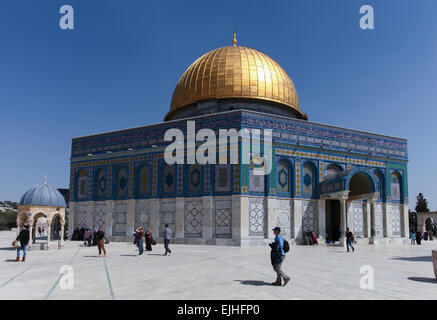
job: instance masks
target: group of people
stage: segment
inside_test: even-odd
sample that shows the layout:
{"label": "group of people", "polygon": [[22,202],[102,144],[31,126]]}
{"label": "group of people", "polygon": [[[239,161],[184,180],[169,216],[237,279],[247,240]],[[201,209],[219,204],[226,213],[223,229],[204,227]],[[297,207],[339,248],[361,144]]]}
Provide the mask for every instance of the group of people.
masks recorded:
{"label": "group of people", "polygon": [[[139,226],[133,234],[134,240],[134,244],[137,245],[139,251],[139,255],[142,255],[144,251],[144,238],[146,242],[146,251],[152,251],[152,245],[156,245],[156,241],[153,238],[152,233],[148,228],[145,232],[142,226]],[[172,251],[170,250],[169,245],[171,241],[172,237],[172,232],[167,223],[163,232],[165,252],[164,255],[171,254]]]}
{"label": "group of people", "polygon": [[417,230],[418,231],[412,230],[410,233],[410,244],[415,245],[413,244],[421,245],[422,240],[426,241],[431,240],[431,241],[433,240],[432,235],[432,233],[429,233],[426,231],[422,233],[421,231]]}
{"label": "group of people", "polygon": [[134,244],[136,244],[139,250],[139,255],[142,255],[144,250],[143,243],[144,242],[143,237],[145,238],[146,246],[146,251],[152,251],[152,245],[156,244],[156,242],[153,238],[151,231],[148,228],[145,232],[142,226],[139,226],[135,231],[133,234],[134,238]]}

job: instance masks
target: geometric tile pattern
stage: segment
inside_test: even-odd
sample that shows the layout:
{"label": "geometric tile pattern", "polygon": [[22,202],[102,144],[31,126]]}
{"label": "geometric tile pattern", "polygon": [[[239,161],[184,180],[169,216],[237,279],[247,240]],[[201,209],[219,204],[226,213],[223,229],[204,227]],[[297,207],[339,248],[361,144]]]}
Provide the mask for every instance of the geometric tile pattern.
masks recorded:
{"label": "geometric tile pattern", "polygon": [[175,235],[175,222],[176,206],[176,202],[174,201],[162,201],[161,204],[161,228],[162,229],[158,230],[158,234],[161,235],[165,228],[165,224],[168,224],[170,229],[172,230],[173,235]]}
{"label": "geometric tile pattern", "polygon": [[364,237],[364,216],[363,203],[359,202],[353,202],[350,209],[349,210],[347,219],[348,225],[347,227],[349,227],[353,233],[357,236]]}
{"label": "geometric tile pattern", "polygon": [[184,216],[185,220],[184,225],[185,236],[190,237],[202,237],[203,217],[203,205],[201,201],[186,201],[184,207]]}
{"label": "geometric tile pattern", "polygon": [[123,202],[116,203],[115,208],[113,215],[113,221],[112,225],[113,229],[112,231],[113,235],[118,236],[125,236],[126,234],[126,223],[127,205],[127,201],[123,201]]}
{"label": "geometric tile pattern", "polygon": [[79,227],[79,228],[83,227],[85,228],[90,226],[87,226],[87,206],[85,205],[77,205],[75,208],[75,224],[74,222],[75,227]]}
{"label": "geometric tile pattern", "polygon": [[380,238],[383,237],[383,213],[382,206],[380,205],[375,205],[374,221],[375,233],[376,237]]}
{"label": "geometric tile pattern", "polygon": [[264,212],[264,199],[260,198],[250,198],[249,201],[249,234],[252,235],[264,235],[264,221],[265,217]]}
{"label": "geometric tile pattern", "polygon": [[102,227],[103,229],[105,224],[106,218],[106,213],[105,208],[106,210],[106,205],[104,204],[98,204],[94,206],[93,224],[93,228],[97,228]]}
{"label": "geometric tile pattern", "polygon": [[291,228],[291,224],[290,209],[288,208],[283,208],[279,209],[276,209],[277,215],[276,226],[280,227],[282,236],[289,238],[290,236]]}
{"label": "geometric tile pattern", "polygon": [[401,235],[401,223],[400,210],[399,206],[392,205],[391,215],[392,235],[399,236]]}
{"label": "geometric tile pattern", "polygon": [[309,232],[317,232],[317,222],[318,220],[317,215],[317,211],[316,207],[317,203],[308,201],[302,201],[302,229],[304,233]]}
{"label": "geometric tile pattern", "polygon": [[215,233],[216,237],[221,238],[230,238],[232,235],[231,229],[232,225],[232,217],[231,204],[231,200],[215,200]]}
{"label": "geometric tile pattern", "polygon": [[278,178],[277,187],[278,185],[278,192],[288,193],[290,190],[289,181],[290,173],[289,166],[286,160],[281,160],[278,164],[277,172]]}

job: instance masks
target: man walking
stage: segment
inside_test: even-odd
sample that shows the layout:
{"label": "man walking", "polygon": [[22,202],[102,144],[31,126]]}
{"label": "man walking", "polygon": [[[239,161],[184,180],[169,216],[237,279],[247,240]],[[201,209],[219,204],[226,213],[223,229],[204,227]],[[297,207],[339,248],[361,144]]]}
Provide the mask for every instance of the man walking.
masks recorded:
{"label": "man walking", "polygon": [[285,258],[284,245],[284,239],[280,233],[281,229],[278,227],[274,227],[276,228],[272,229],[275,236],[274,242],[270,244],[271,250],[271,261],[273,268],[277,275],[277,280],[271,284],[278,286],[282,286],[282,279],[284,282],[284,287],[290,281],[290,277],[281,270],[282,264]]}
{"label": "man walking", "polygon": [[352,249],[352,252],[354,252],[354,248],[352,244],[354,240],[354,237],[352,232],[351,232],[349,228],[347,228],[346,233],[347,252],[350,252],[349,247],[353,248]]}
{"label": "man walking", "polygon": [[20,259],[20,251],[23,250],[23,256],[22,261],[24,262],[26,259],[27,249],[30,235],[28,229],[30,228],[26,225],[23,225],[22,229],[19,234],[15,241],[13,243],[14,246],[16,241],[20,241],[21,248],[20,246],[17,250],[17,256],[15,261],[17,261],[17,263]]}
{"label": "man walking", "polygon": [[144,248],[143,245],[143,239],[144,231],[142,227],[143,226],[139,226],[136,230],[136,242],[138,246],[139,250],[139,255],[142,255],[143,253]]}
{"label": "man walking", "polygon": [[169,248],[169,244],[171,240],[172,232],[172,231],[169,227],[167,223],[165,226],[165,229],[163,233],[164,235],[164,243],[165,251],[164,255],[167,255],[167,253],[170,255],[172,251]]}

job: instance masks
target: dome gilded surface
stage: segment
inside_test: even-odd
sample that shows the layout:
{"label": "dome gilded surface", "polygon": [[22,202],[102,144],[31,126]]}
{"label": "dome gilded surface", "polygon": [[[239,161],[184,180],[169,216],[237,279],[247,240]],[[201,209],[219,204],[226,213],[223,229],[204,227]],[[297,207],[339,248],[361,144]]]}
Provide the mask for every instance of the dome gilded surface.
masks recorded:
{"label": "dome gilded surface", "polygon": [[306,115],[300,110],[297,92],[291,79],[278,63],[264,53],[251,48],[236,45],[222,47],[211,51],[198,58],[184,73],[176,85],[172,98],[170,111],[166,115],[165,120],[169,120],[174,112],[187,106],[200,101],[210,99],[239,98],[254,99],[275,102],[293,109],[299,118],[307,119]]}

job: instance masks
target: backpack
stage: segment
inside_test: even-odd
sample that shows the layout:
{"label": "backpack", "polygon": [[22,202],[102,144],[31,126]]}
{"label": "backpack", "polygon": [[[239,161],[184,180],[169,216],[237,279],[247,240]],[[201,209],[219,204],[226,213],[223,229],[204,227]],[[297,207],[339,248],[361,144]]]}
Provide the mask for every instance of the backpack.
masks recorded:
{"label": "backpack", "polygon": [[283,248],[284,252],[287,253],[289,252],[290,248],[289,242],[288,241],[284,239]]}

